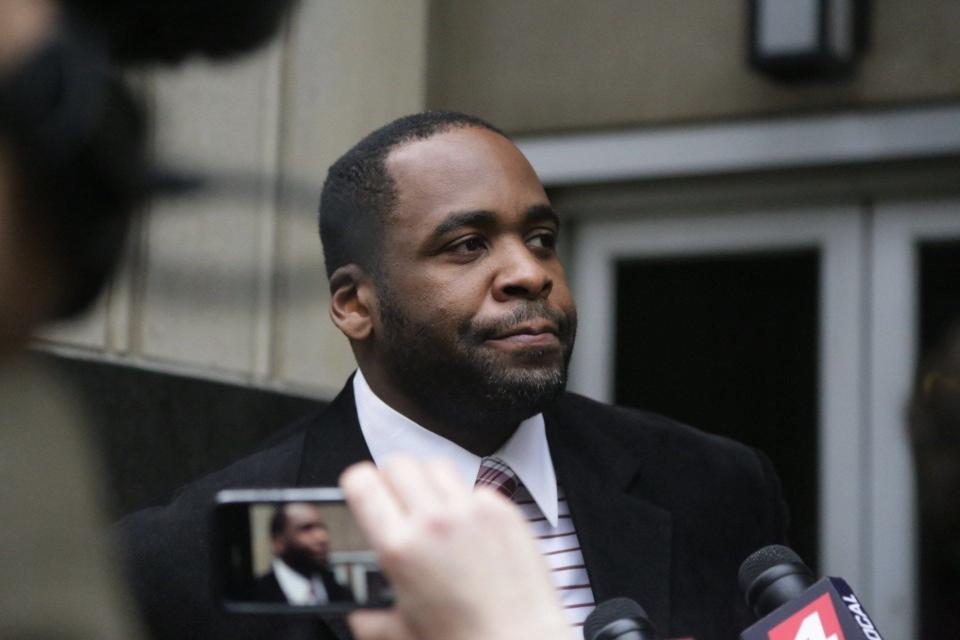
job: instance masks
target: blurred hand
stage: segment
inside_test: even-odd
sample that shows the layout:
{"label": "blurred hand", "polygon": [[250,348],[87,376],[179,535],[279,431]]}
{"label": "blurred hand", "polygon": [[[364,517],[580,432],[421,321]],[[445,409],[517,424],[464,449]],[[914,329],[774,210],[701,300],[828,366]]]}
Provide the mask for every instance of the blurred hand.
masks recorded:
{"label": "blurred hand", "polygon": [[427,640],[554,639],[571,637],[541,555],[518,508],[492,490],[466,487],[450,466],[440,462],[422,463],[406,457],[392,458],[380,471],[371,463],[356,464],[345,471],[340,482],[350,507],[378,554],[397,596],[394,609],[355,611],[348,620],[357,640]]}

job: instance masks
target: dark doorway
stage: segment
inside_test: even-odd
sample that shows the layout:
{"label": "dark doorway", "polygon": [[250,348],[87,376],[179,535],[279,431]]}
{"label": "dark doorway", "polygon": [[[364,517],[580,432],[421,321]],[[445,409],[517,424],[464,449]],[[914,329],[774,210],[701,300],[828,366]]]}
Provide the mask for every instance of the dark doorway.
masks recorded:
{"label": "dark doorway", "polygon": [[919,509],[920,600],[919,613],[922,638],[955,637],[960,633],[960,498],[955,494],[960,488],[960,340],[960,241],[923,242],[917,247],[919,296],[918,308],[920,371],[912,415]]}
{"label": "dark doorway", "polygon": [[947,334],[960,320],[960,240],[921,243],[918,248],[919,260],[919,275],[920,353],[924,354],[938,346],[947,338]]}
{"label": "dark doorway", "polygon": [[616,402],[659,412],[712,433],[721,434],[761,449],[771,458],[779,474],[791,512],[790,543],[815,571],[818,563],[818,399],[819,253],[814,249],[784,253],[762,253],[621,261],[617,265],[617,302],[615,388]]}

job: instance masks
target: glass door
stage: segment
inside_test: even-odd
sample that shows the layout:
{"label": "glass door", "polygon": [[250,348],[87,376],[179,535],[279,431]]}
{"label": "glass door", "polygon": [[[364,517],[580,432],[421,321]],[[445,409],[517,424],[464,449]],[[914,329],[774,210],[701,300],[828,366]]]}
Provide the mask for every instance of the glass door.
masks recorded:
{"label": "glass door", "polygon": [[[915,468],[908,436],[910,399],[924,359],[960,322],[960,200],[886,201],[875,204],[730,213],[677,212],[581,222],[573,255],[571,279],[580,309],[580,328],[571,373],[571,389],[600,400],[641,406],[763,448],[776,463],[792,510],[792,542],[819,574],[843,576],[853,585],[886,637],[943,637],[945,626],[960,621],[960,544],[942,545],[944,520],[960,522],[960,500],[941,500],[941,512],[918,511],[916,495],[927,506],[944,475],[943,469]],[[960,453],[946,461],[960,466]]]}
{"label": "glass door", "polygon": [[581,320],[571,374],[571,389],[601,400],[639,406],[762,448],[777,465],[792,512],[791,543],[816,571],[845,577],[854,585],[861,584],[865,553],[860,544],[865,518],[863,391],[861,371],[865,220],[858,206],[811,209],[771,210],[724,214],[670,212],[627,219],[583,221],[578,229],[571,272]]}

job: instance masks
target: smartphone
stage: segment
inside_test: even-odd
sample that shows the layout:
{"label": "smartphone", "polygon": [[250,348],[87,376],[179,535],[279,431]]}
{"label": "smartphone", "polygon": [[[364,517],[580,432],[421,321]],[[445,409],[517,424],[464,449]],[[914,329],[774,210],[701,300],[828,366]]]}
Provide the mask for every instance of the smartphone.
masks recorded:
{"label": "smartphone", "polygon": [[290,488],[286,489],[235,489],[219,491],[215,499],[213,538],[215,565],[215,588],[224,607],[231,612],[261,614],[342,614],[358,608],[378,608],[390,606],[393,598],[390,586],[378,564],[376,555],[346,504],[341,491],[336,488]]}

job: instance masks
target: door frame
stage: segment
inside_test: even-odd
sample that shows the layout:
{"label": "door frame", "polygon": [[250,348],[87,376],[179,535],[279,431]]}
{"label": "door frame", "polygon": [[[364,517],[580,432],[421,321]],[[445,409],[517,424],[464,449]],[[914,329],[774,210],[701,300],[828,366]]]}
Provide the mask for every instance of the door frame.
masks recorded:
{"label": "door frame", "polygon": [[870,297],[869,396],[867,421],[871,428],[868,472],[871,479],[866,541],[876,561],[866,567],[866,578],[871,598],[868,603],[890,619],[880,628],[891,637],[914,637],[918,575],[917,514],[915,500],[915,477],[906,429],[906,412],[918,360],[919,242],[940,239],[960,239],[960,198],[931,200],[904,199],[880,202],[875,205],[870,240],[870,279],[873,291]]}

